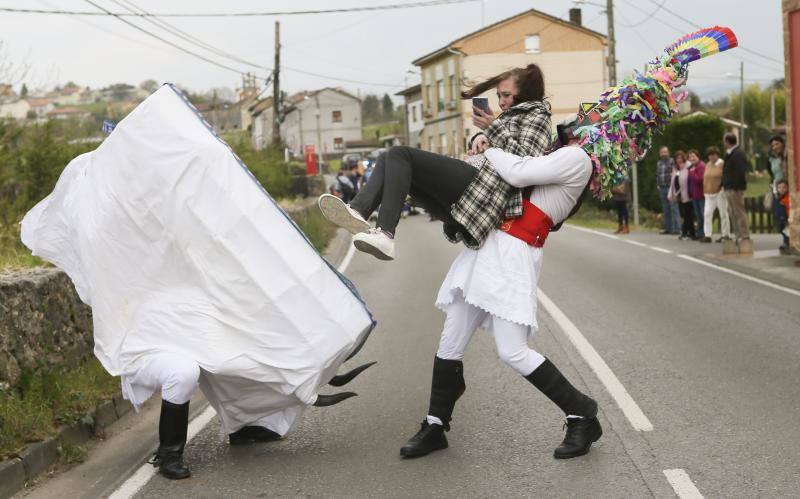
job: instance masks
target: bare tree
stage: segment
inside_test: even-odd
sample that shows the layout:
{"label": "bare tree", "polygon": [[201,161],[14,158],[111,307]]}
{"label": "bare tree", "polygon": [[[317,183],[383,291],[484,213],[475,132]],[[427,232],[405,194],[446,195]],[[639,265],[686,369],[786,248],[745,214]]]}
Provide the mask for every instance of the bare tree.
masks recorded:
{"label": "bare tree", "polygon": [[0,83],[15,85],[23,81],[29,72],[30,68],[28,64],[21,64],[12,60],[8,52],[4,41],[0,40]]}

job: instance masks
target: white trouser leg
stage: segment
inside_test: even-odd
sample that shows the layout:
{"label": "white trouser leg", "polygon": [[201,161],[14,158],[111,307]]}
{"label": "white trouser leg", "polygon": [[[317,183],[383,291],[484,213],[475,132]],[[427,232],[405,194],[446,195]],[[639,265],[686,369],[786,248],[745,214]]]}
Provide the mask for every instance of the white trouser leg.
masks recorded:
{"label": "white trouser leg", "polygon": [[529,347],[527,342],[529,327],[492,316],[493,329],[498,355],[502,361],[523,376],[529,375],[545,361],[545,357]]}
{"label": "white trouser leg", "polygon": [[717,196],[717,207],[719,211],[720,215],[721,223],[721,232],[723,237],[730,237],[730,219],[727,198],[724,191],[720,191]]}
{"label": "white trouser leg", "polygon": [[160,388],[162,399],[171,403],[180,405],[189,401],[197,388],[200,374],[200,369],[196,362],[183,356],[171,353],[166,352],[152,355],[144,366],[135,376],[133,382],[154,389]]}
{"label": "white trouser leg", "polygon": [[714,194],[705,194],[704,221],[704,233],[706,237],[712,237],[713,219],[714,210],[718,208],[718,200],[721,194],[718,193]]}
{"label": "white trouser leg", "polygon": [[447,308],[447,313],[436,357],[447,360],[463,360],[464,353],[475,331],[487,317],[488,313],[465,302],[463,295],[459,294]]}

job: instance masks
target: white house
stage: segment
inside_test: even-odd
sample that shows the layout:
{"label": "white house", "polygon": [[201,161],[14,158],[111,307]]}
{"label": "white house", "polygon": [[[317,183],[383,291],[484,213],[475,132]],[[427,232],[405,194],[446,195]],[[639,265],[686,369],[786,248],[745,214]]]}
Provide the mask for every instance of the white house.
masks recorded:
{"label": "white house", "polygon": [[19,100],[19,101],[0,104],[0,118],[12,118],[18,120],[22,120],[26,119],[31,107],[27,100]]}
{"label": "white house", "polygon": [[313,92],[301,92],[290,97],[288,105],[283,112],[284,118],[281,124],[281,135],[288,148],[295,154],[303,154],[304,145],[313,145],[318,154],[340,154],[344,152],[346,142],[362,140],[361,99],[339,88],[324,88]]}
{"label": "white house", "polygon": [[407,138],[406,142],[409,146],[418,148],[421,147],[421,138],[425,125],[425,118],[423,115],[423,103],[421,85],[418,84],[401,91],[396,94],[404,97],[404,103],[406,115],[406,132]]}
{"label": "white house", "polygon": [[251,118],[251,138],[253,148],[257,150],[262,149],[271,143],[273,132],[273,115],[272,96],[256,101],[256,103],[250,106],[249,111]]}

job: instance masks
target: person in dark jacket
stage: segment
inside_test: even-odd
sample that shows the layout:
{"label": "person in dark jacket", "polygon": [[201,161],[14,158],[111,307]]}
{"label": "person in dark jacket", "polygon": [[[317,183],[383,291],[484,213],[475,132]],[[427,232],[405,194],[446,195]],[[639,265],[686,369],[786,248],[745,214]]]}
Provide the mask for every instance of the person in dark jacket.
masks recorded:
{"label": "person in dark jacket", "polygon": [[737,135],[729,133],[724,136],[726,151],[723,168],[722,183],[728,203],[733,228],[736,236],[737,242],[750,239],[747,216],[744,205],[744,194],[747,187],[746,175],[749,169],[749,165],[746,156],[738,145]]}

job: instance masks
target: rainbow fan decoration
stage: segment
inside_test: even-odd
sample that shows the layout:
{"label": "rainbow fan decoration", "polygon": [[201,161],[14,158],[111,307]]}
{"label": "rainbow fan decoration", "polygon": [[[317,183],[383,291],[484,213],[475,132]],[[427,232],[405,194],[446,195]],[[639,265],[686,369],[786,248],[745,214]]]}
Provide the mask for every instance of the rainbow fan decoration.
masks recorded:
{"label": "rainbow fan decoration", "polygon": [[617,86],[609,88],[600,96],[599,106],[602,110],[602,118],[600,122],[578,128],[575,134],[581,138],[579,144],[588,153],[594,164],[595,172],[591,187],[596,197],[604,200],[610,196],[612,188],[625,180],[632,162],[641,159],[649,149],[654,135],[662,131],[677,111],[678,105],[688,94],[677,89],[685,84],[690,62],[737,47],[738,43],[736,36],[729,28],[716,26],[685,35],[667,47],[662,55],[649,63],[644,74],[636,72]]}
{"label": "rainbow fan decoration", "polygon": [[730,28],[715,26],[716,27],[706,28],[684,36],[665,49],[666,54],[672,57],[677,62],[681,64],[685,64],[738,46],[738,41],[735,35]]}

